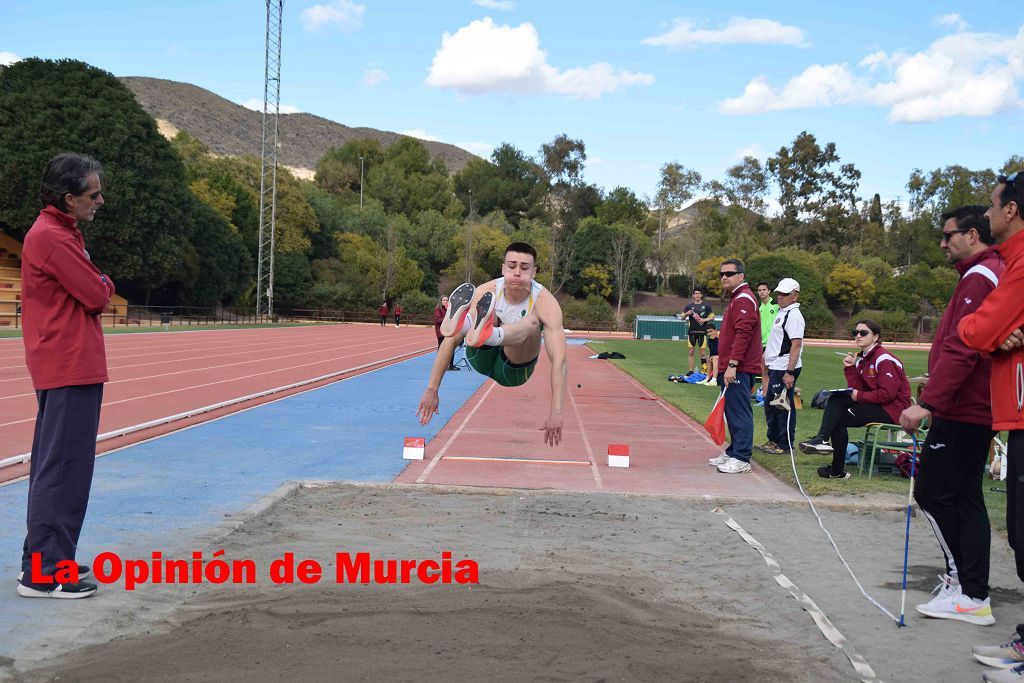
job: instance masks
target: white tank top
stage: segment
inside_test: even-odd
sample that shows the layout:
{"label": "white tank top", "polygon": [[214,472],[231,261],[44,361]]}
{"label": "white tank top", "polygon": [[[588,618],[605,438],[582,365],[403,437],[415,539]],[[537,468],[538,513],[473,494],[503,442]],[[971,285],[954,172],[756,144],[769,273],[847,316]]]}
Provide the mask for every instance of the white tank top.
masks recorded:
{"label": "white tank top", "polygon": [[522,302],[515,304],[508,301],[504,294],[504,277],[500,277],[496,280],[495,289],[496,302],[495,309],[495,316],[504,324],[514,323],[531,312],[544,287],[537,280],[532,281],[530,293]]}

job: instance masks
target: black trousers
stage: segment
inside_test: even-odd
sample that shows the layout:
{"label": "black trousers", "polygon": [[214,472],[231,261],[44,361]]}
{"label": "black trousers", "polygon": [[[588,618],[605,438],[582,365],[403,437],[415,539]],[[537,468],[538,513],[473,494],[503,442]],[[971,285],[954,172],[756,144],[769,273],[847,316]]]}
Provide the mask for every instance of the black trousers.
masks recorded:
{"label": "black trousers", "polygon": [[983,493],[983,479],[991,442],[995,432],[987,426],[964,423],[934,417],[921,451],[921,465],[915,486],[914,496],[931,525],[945,557],[947,574],[958,579],[964,594],[982,601],[988,597],[988,589],[991,531]]}
{"label": "black trousers", "polygon": [[833,394],[828,401],[818,434],[824,439],[830,440],[833,451],[832,471],[837,474],[845,470],[845,458],[849,440],[848,427],[861,427],[873,422],[889,423],[891,419],[880,405],[855,402],[849,394]]}
{"label": "black trousers", "polygon": [[[789,450],[795,437],[796,415],[795,409],[788,411],[769,405],[772,401],[785,391],[791,406],[793,405],[794,389],[786,389],[784,382],[785,370],[768,370],[769,383],[767,392],[764,398],[764,409],[767,428],[767,439],[785,450]],[[794,387],[802,368],[797,368],[793,371],[794,377]]]}
{"label": "black trousers", "polygon": [[40,553],[42,572],[52,575],[58,561],[75,560],[77,546],[88,504],[94,467],[103,385],[95,384],[37,391],[38,408],[31,455],[27,515],[27,532],[23,548],[22,568],[27,583],[30,577],[31,553]]}
{"label": "black trousers", "polygon": [[1007,454],[1007,476],[1006,480],[1007,500],[1006,519],[1009,545],[1014,551],[1017,575],[1024,582],[1024,430],[1009,431],[1009,438]]}

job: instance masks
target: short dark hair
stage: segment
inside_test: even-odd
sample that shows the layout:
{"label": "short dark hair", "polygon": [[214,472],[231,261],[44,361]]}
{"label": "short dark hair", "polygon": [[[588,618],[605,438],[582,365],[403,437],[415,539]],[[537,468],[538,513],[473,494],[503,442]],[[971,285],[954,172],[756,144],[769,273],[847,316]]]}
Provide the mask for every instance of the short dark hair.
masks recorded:
{"label": "short dark hair", "polygon": [[503,257],[506,256],[510,252],[523,253],[530,254],[533,258],[536,266],[537,256],[537,252],[534,247],[524,242],[514,242],[509,244],[504,253]]}
{"label": "short dark hair", "polygon": [[63,199],[66,194],[81,195],[88,187],[88,177],[94,173],[102,175],[103,169],[100,163],[91,157],[73,153],[65,152],[57,155],[50,160],[45,167],[39,196],[43,206],[54,206],[62,211],[67,212],[67,207]]}
{"label": "short dark hair", "polygon": [[[1015,202],[1017,206],[1017,215],[1024,218],[1024,189],[1024,170],[1020,170],[1007,176],[999,175],[996,182],[1002,185],[1002,189],[999,195],[1000,205],[1004,206],[1011,202]],[[1009,178],[1015,176],[1014,182],[1009,182]]]}
{"label": "short dark hair", "polygon": [[756,284],[755,289],[760,288],[758,287],[764,286],[769,289],[770,292],[771,290],[770,286],[767,282],[761,281]]}
{"label": "short dark hair", "polygon": [[987,207],[980,205],[967,205],[946,212],[941,215],[942,226],[950,220],[955,220],[957,229],[965,232],[973,228],[977,232],[982,242],[988,245],[994,244],[995,240],[991,233],[989,221],[985,215]]}
{"label": "short dark hair", "polygon": [[702,287],[697,286],[692,289],[691,294],[691,295],[695,293],[699,292],[703,295],[703,291]]}
{"label": "short dark hair", "polygon": [[870,329],[872,333],[881,337],[882,329],[878,323],[873,320],[869,319],[862,319],[855,322],[854,327],[857,325],[864,325]]}
{"label": "short dark hair", "polygon": [[735,267],[738,273],[743,273],[745,272],[743,264],[739,259],[731,258],[722,261],[721,265],[729,264]]}

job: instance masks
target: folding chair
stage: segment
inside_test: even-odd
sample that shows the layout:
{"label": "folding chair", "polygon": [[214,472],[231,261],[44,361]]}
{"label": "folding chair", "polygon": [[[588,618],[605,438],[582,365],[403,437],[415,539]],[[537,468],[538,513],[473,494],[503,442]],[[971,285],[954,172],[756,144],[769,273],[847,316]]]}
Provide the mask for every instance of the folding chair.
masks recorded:
{"label": "folding chair", "polygon": [[[870,423],[865,427],[864,444],[859,461],[859,474],[863,476],[865,461],[868,461],[868,479],[872,477],[875,470],[876,458],[881,450],[910,453],[914,453],[914,445],[912,440],[905,438],[906,432],[899,425],[884,423]],[[922,444],[927,430],[922,426],[918,431],[918,444]]]}

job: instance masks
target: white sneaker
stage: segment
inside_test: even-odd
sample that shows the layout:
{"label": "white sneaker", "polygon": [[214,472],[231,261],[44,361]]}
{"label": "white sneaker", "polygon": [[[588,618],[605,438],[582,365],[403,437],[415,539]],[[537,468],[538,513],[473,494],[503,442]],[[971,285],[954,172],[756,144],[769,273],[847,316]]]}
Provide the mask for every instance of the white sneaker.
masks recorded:
{"label": "white sneaker", "polygon": [[917,610],[928,617],[958,620],[977,625],[988,626],[995,623],[991,610],[990,599],[987,598],[983,601],[961,594],[956,596],[946,605],[940,605],[937,609],[924,611],[920,606]]}
{"label": "white sneaker", "polygon": [[730,456],[723,452],[718,456],[709,459],[708,464],[712,466],[717,467],[721,466],[727,463],[731,458]]}
{"label": "white sneaker", "polygon": [[932,592],[934,596],[929,602],[922,604],[916,606],[916,610],[923,615],[929,616],[934,612],[947,612],[953,608],[953,604],[958,596],[961,595],[961,588],[958,582],[954,583],[952,577],[944,574],[939,576],[941,582]]}
{"label": "white sneaker", "polygon": [[1019,683],[1024,680],[1024,665],[1020,665],[1009,669],[994,671],[988,671],[983,673],[983,680],[986,683]]}
{"label": "white sneaker", "polygon": [[717,468],[719,472],[732,474],[749,472],[751,471],[751,467],[749,463],[736,458],[732,458],[730,457],[727,462],[721,465]]}
{"label": "white sneaker", "polygon": [[1024,665],[1024,646],[1019,635],[1014,633],[1010,641],[998,646],[975,646],[972,651],[975,659],[988,666],[1003,669],[1017,668]]}

